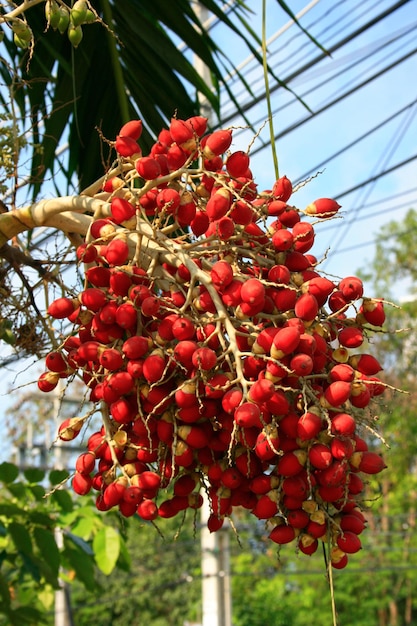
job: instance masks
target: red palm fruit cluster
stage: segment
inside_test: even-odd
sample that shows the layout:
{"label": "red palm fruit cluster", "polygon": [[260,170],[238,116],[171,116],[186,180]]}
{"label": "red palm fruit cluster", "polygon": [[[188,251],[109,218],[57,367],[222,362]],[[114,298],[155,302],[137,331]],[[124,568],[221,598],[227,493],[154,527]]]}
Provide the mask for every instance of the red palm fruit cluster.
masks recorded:
{"label": "red palm fruit cluster", "polygon": [[[37,382],[41,390],[50,391],[63,379],[78,375],[85,383],[88,400],[103,413],[103,428],[89,435],[86,451],[79,456],[72,486],[80,496],[94,489],[100,511],[117,507],[123,516],[139,515],[144,520],[169,517],[201,506],[205,492],[210,500],[209,529],[216,532],[236,507],[243,507],[268,525],[271,541],[280,544],[293,542],[301,552],[311,555],[322,541],[331,546],[331,561],[336,568],[345,567],[348,557],[360,548],[360,534],[366,526],[360,507],[364,489],[363,474],[377,474],[386,467],[382,457],[369,447],[362,436],[369,418],[367,407],[385,389],[378,376],[382,366],[368,350],[367,339],[373,328],[381,329],[384,319],[383,302],[365,297],[361,280],[353,275],[335,282],[321,275],[317,260],[310,252],[315,240],[312,219],[331,217],[340,207],[333,199],[318,199],[303,211],[289,204],[293,186],[286,176],[274,182],[270,191],[257,192],[247,153],[232,150],[232,132],[226,129],[206,134],[207,119],[195,117],[184,120],[175,119],[160,133],[149,154],[142,155],[138,145],[141,125],[137,122],[122,128],[116,143],[122,174],[106,181],[99,198],[106,198],[100,216],[92,220],[87,239],[77,250],[77,257],[85,266],[85,287],[77,297],[60,297],[49,305],[48,314],[64,329],[70,322],[73,328],[59,348],[47,356],[46,369]],[[58,435],[64,440],[75,438],[88,418],[78,417],[64,423]]]}

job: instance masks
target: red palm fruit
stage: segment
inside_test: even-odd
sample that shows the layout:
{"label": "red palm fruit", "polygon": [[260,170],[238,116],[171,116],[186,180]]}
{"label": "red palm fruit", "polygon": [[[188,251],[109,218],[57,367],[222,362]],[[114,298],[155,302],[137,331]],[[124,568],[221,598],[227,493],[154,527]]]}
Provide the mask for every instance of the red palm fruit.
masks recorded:
{"label": "red palm fruit", "polygon": [[186,202],[182,196],[180,204],[175,214],[176,220],[181,227],[187,227],[191,225],[196,216],[197,209],[194,200]]}
{"label": "red palm fruit", "polygon": [[189,318],[179,317],[172,323],[172,333],[174,338],[180,341],[191,339],[195,336],[195,325]]}
{"label": "red palm fruit", "polygon": [[69,316],[78,308],[79,304],[77,299],[73,299],[65,297],[63,297],[55,300],[50,304],[47,310],[48,315],[49,315],[55,319],[63,319]]}
{"label": "red palm fruit", "polygon": [[166,153],[167,165],[169,171],[174,171],[182,167],[186,162],[189,156],[189,153],[181,148],[180,146],[175,143],[173,143],[168,149]]}
{"label": "red palm fruit", "polygon": [[350,464],[355,468],[367,474],[376,474],[380,472],[387,467],[382,457],[378,454],[371,451],[364,450],[366,451],[355,451],[350,460]]}
{"label": "red palm fruit", "polygon": [[329,373],[329,377],[332,382],[341,381],[350,383],[354,381],[355,375],[354,369],[350,365],[346,363],[339,363],[331,368]]}
{"label": "red palm fruit", "polygon": [[242,390],[238,387],[233,388],[228,390],[223,396],[221,400],[223,410],[229,414],[233,414],[235,409],[240,405],[242,400],[243,396]]}
{"label": "red palm fruit", "polygon": [[307,512],[300,508],[301,509],[294,509],[288,512],[287,516],[287,520],[290,525],[295,528],[301,529],[305,528],[308,524],[310,519]]}
{"label": "red palm fruit", "polygon": [[265,379],[257,379],[250,388],[248,395],[248,399],[253,402],[257,404],[262,404],[266,402],[271,398],[275,391],[275,387],[273,383],[269,380]]}
{"label": "red palm fruit", "polygon": [[280,442],[276,426],[272,426],[268,424],[257,436],[254,451],[255,453],[261,460],[266,461],[273,459],[276,455],[279,448]]}
{"label": "red palm fruit", "polygon": [[107,295],[100,289],[95,287],[91,287],[84,290],[80,295],[80,300],[83,305],[88,309],[95,312],[99,311],[107,302]]}
{"label": "red palm fruit", "polygon": [[115,238],[107,245],[105,253],[105,257],[109,265],[118,266],[125,264],[129,256],[129,249],[126,241],[119,238]]}
{"label": "red palm fruit", "polygon": [[102,188],[105,192],[111,193],[124,186],[124,181],[120,178],[116,176],[115,176],[105,180],[105,181]]}
{"label": "red palm fruit", "polygon": [[141,149],[137,143],[132,137],[126,136],[117,135],[115,143],[115,148],[117,153],[121,156],[127,158],[132,157],[135,155],[141,155]]}
{"label": "red palm fruit", "polygon": [[151,291],[147,286],[142,284],[139,284],[132,287],[129,292],[129,299],[136,305],[142,304],[143,300],[151,295]]}
{"label": "red palm fruit", "polygon": [[354,435],[356,427],[356,422],[353,416],[346,413],[338,413],[331,418],[331,430],[332,434],[346,437],[350,437]]}
{"label": "red palm fruit", "polygon": [[38,379],[37,383],[39,390],[46,393],[51,391],[56,388],[61,375],[57,372],[49,371],[41,374]]}
{"label": "red palm fruit", "polygon": [[119,131],[119,135],[123,137],[130,137],[136,141],[140,138],[142,131],[143,126],[141,120],[130,120],[129,122],[125,123]]}
{"label": "red palm fruit", "polygon": [[318,539],[324,536],[326,532],[327,528],[326,522],[320,522],[312,520],[310,520],[307,525],[306,530],[307,533],[311,536],[317,539]]}
{"label": "red palm fruit", "polygon": [[259,519],[268,519],[274,517],[278,511],[278,507],[276,499],[276,492],[272,491],[260,496],[255,506],[252,511],[252,514],[256,516]]}
{"label": "red palm fruit", "polygon": [[291,272],[303,272],[311,267],[311,262],[307,256],[298,251],[294,250],[295,251],[288,251],[285,260],[285,264]]}
{"label": "red palm fruit", "polygon": [[143,357],[148,351],[151,345],[151,341],[147,338],[140,335],[136,335],[129,338],[123,343],[122,347],[122,351],[126,358],[131,359],[137,359]]}
{"label": "red palm fruit", "polygon": [[338,335],[338,339],[341,346],[348,348],[356,348],[361,346],[364,340],[363,332],[360,328],[350,327],[346,327],[339,331]]}
{"label": "red palm fruit", "polygon": [[283,176],[276,181],[273,186],[272,191],[272,195],[278,200],[286,202],[290,197],[292,193],[292,184],[290,180],[285,176]]}
{"label": "red palm fruit", "polygon": [[120,398],[110,405],[110,412],[113,418],[117,423],[122,424],[127,424],[131,422],[135,419],[138,412],[138,408],[131,402],[125,398]]}
{"label": "red palm fruit", "polygon": [[274,304],[276,308],[279,312],[285,312],[289,311],[293,309],[297,298],[297,291],[293,288],[281,288],[274,290],[270,290],[269,294],[272,299]]}
{"label": "red palm fruit", "polygon": [[206,117],[200,116],[192,116],[185,121],[193,130],[193,131],[198,137],[202,137],[206,131],[208,121]]}
{"label": "red palm fruit", "polygon": [[294,351],[297,347],[299,343],[301,334],[298,328],[291,326],[279,329],[278,333],[274,337],[270,352],[272,358],[276,359],[280,359],[284,356]]}
{"label": "red palm fruit", "polygon": [[209,218],[205,211],[197,210],[195,216],[191,222],[190,227],[194,235],[198,237],[204,234],[207,230],[209,226]]}
{"label": "red palm fruit", "polygon": [[322,470],[326,469],[330,466],[333,461],[333,456],[331,450],[327,445],[320,443],[314,443],[310,448],[308,452],[308,456],[311,464],[317,469]]}
{"label": "red palm fruit", "polygon": [[230,217],[225,216],[221,218],[212,222],[206,232],[206,237],[216,234],[219,239],[223,241],[227,241],[227,240],[234,235],[235,229],[235,225],[233,221]]}
{"label": "red palm fruit", "polygon": [[127,370],[132,377],[132,378],[137,379],[141,378],[143,375],[143,367],[144,359],[129,359],[127,365]]}
{"label": "red palm fruit", "polygon": [[199,483],[199,478],[197,474],[193,473],[186,473],[176,478],[174,484],[173,490],[175,495],[180,496],[188,496],[195,488]]}
{"label": "red palm fruit", "polygon": [[348,531],[353,533],[357,535],[361,534],[366,527],[365,522],[355,515],[346,514],[341,517],[340,522],[340,526],[343,531]]}
{"label": "red palm fruit", "polygon": [[325,406],[330,407],[339,407],[349,399],[351,392],[351,383],[343,381],[336,381],[331,383],[326,389],[323,396],[325,402],[322,402]]}
{"label": "red palm fruit", "polygon": [[127,394],[131,392],[134,386],[134,380],[130,374],[126,371],[121,371],[111,374],[108,380],[108,386],[113,392],[119,396]]}
{"label": "red palm fruit", "polygon": [[289,366],[295,376],[301,376],[299,377],[308,376],[313,371],[314,367],[314,362],[312,358],[308,354],[304,354],[300,353],[295,355],[291,360]]}
{"label": "red palm fruit", "polygon": [[228,489],[232,490],[236,489],[244,482],[244,478],[241,474],[236,467],[227,467],[222,473],[220,480],[221,484]]}
{"label": "red palm fruit", "polygon": [[364,298],[362,305],[358,314],[363,316],[367,322],[375,326],[380,327],[384,324],[385,320],[385,316],[384,305],[382,301],[368,298]]}
{"label": "red palm fruit", "polygon": [[281,545],[284,544],[289,543],[295,539],[296,535],[296,530],[292,526],[283,524],[277,526],[273,529],[269,535],[269,539],[276,543]]}
{"label": "red palm fruit", "polygon": [[124,302],[118,306],[115,316],[116,320],[116,324],[123,329],[131,329],[136,326],[138,317],[136,307],[130,302]]}
{"label": "red palm fruit", "polygon": [[155,296],[148,296],[142,301],[141,305],[141,311],[144,316],[149,317],[156,317],[160,309],[160,300]]}
{"label": "red palm fruit", "polygon": [[137,504],[134,502],[129,502],[124,499],[123,499],[119,502],[118,507],[119,511],[122,516],[127,518],[133,516],[136,512],[137,514]]}
{"label": "red palm fruit", "polygon": [[328,485],[320,485],[317,490],[319,497],[325,502],[332,502],[330,503],[338,502],[345,497],[346,489],[345,485],[339,485],[336,487],[332,487]]}
{"label": "red palm fruit", "polygon": [[222,291],[221,297],[224,304],[229,307],[237,307],[241,302],[241,292],[243,284],[240,280],[233,279],[229,285]]}
{"label": "red palm fruit", "polygon": [[178,427],[178,436],[184,441],[192,448],[198,449],[203,448],[207,446],[209,441],[207,432],[201,427],[197,425],[182,425]]}
{"label": "red palm fruit", "polygon": [[353,472],[350,472],[348,479],[349,477],[348,485],[349,495],[358,495],[363,493],[364,489],[364,484],[362,480],[358,474]]}
{"label": "red palm fruit", "polygon": [[214,350],[218,349],[220,345],[216,325],[211,323],[207,323],[203,327],[197,328],[196,334],[198,342],[202,342]]}
{"label": "red palm fruit", "polygon": [[344,552],[348,554],[356,553],[362,548],[361,541],[357,535],[353,532],[346,530],[342,534],[338,536],[336,541],[339,548]]}
{"label": "red palm fruit", "polygon": [[318,540],[310,535],[305,533],[300,535],[300,539],[298,545],[299,550],[304,554],[308,555],[312,555],[317,551],[318,545]]}
{"label": "red palm fruit", "polygon": [[138,505],[137,511],[137,515],[146,521],[151,521],[155,520],[158,516],[158,507],[152,499],[143,499]]}
{"label": "red palm fruit", "polygon": [[99,358],[99,363],[105,368],[110,371],[115,371],[120,369],[124,366],[124,361],[122,353],[118,349],[114,348],[108,348],[101,352]]}
{"label": "red palm fruit", "polygon": [[[110,289],[111,293],[117,296],[127,296],[130,289],[132,285],[132,281],[130,276],[126,272],[122,271],[114,271],[114,269],[110,277]],[[100,319],[102,319],[100,311]]]}
{"label": "red palm fruit", "polygon": [[[297,352],[304,355],[313,356],[316,351],[317,347],[317,342],[315,337],[311,334],[302,332],[300,336],[300,341],[297,347]],[[314,361],[313,364],[314,367]]]}
{"label": "red palm fruit", "polygon": [[68,418],[63,421],[60,425],[58,431],[58,437],[63,441],[70,441],[75,439],[80,432],[84,422],[85,421],[81,418],[74,417],[76,418]]}
{"label": "red palm fruit", "polygon": [[307,453],[303,450],[294,450],[296,451],[285,452],[283,456],[279,460],[277,464],[277,473],[283,476],[294,476],[301,472],[304,468],[305,463],[307,458]]}
{"label": "red palm fruit", "polygon": [[289,476],[284,479],[282,483],[282,490],[284,494],[290,497],[302,500],[306,499],[308,495],[309,487],[308,482],[299,474],[295,476]]}
{"label": "red palm fruit", "polygon": [[116,197],[111,199],[110,209],[113,219],[118,225],[125,221],[129,220],[136,214],[136,210],[134,206],[124,198]]}
{"label": "red palm fruit", "polygon": [[330,447],[332,455],[336,460],[340,460],[349,459],[352,455],[354,451],[354,444],[352,440],[348,438],[342,439],[338,437],[334,437],[330,443]]}
{"label": "red palm fruit", "polygon": [[[312,246],[314,242],[315,237],[314,228],[310,223],[306,222],[296,222],[293,227],[292,233],[294,240],[294,249],[298,251],[303,253],[308,251]],[[328,280],[324,278],[325,282]]]}
{"label": "red palm fruit", "polygon": [[211,159],[225,152],[229,147],[232,141],[232,130],[218,130],[208,135],[205,141],[203,150],[203,154],[206,158]]}
{"label": "red palm fruit", "polygon": [[346,463],[343,461],[334,460],[330,466],[324,470],[322,470],[316,474],[316,478],[321,486],[330,487],[338,487],[346,484],[346,480],[347,474],[348,469]]}
{"label": "red palm fruit", "polygon": [[86,362],[91,361],[98,363],[99,355],[103,347],[99,342],[95,341],[87,341],[79,346],[76,351],[76,357],[74,354],[73,359],[78,357]]}
{"label": "red palm fruit", "polygon": [[300,222],[300,214],[298,209],[287,207],[284,211],[279,217],[279,221],[282,225],[286,227],[293,228],[296,224]]}
{"label": "red palm fruit", "polygon": [[322,418],[320,413],[320,409],[316,407],[311,407],[311,409],[303,414],[298,420],[297,429],[297,437],[303,441],[311,440],[316,438],[322,428]]}
{"label": "red palm fruit", "polygon": [[245,402],[237,407],[234,412],[234,420],[240,427],[245,428],[249,428],[253,426],[262,426],[260,418],[262,414],[258,405],[251,402]]}
{"label": "red palm fruit", "polygon": [[259,474],[262,473],[262,464],[259,458],[258,458],[253,451],[249,451],[244,447],[237,449],[235,459],[235,464],[239,471],[246,477],[250,479]]}
{"label": "red palm fruit", "polygon": [[131,485],[125,488],[123,495],[123,501],[127,502],[131,504],[135,504],[137,505],[143,500],[143,496],[142,492],[140,488],[136,486]]}
{"label": "red palm fruit", "polygon": [[181,199],[179,192],[175,189],[171,188],[165,188],[158,193],[156,197],[156,203],[159,210],[165,209],[169,214],[174,214],[177,208],[179,207]]}
{"label": "red palm fruit", "polygon": [[274,415],[281,416],[286,415],[290,409],[289,402],[284,392],[280,389],[276,389],[272,395],[264,404],[264,405],[269,412]]}
{"label": "red palm fruit", "polygon": [[214,193],[210,198],[207,203],[206,208],[206,212],[208,216],[210,221],[218,220],[222,217],[226,215],[231,205],[232,197],[230,193],[227,189],[221,188]]}
{"label": "red palm fruit", "polygon": [[169,130],[172,140],[182,147],[185,150],[191,150],[195,149],[196,143],[194,135],[194,131],[192,127],[188,122],[178,119],[172,118],[170,124]]}
{"label": "red palm fruit", "polygon": [[210,348],[206,347],[197,348],[192,355],[192,363],[195,368],[202,370],[207,371],[215,367],[217,360],[217,356],[215,351]]}
{"label": "red palm fruit", "polygon": [[92,479],[88,473],[82,473],[76,472],[73,478],[72,483],[72,487],[75,493],[79,495],[85,495],[89,493],[91,489],[92,485]]}
{"label": "red palm fruit", "polygon": [[291,277],[291,273],[285,265],[274,265],[268,272],[268,280],[277,284],[278,285],[285,285],[289,283]]}
{"label": "red palm fruit", "polygon": [[361,298],[363,294],[363,285],[362,280],[355,276],[351,276],[343,279],[339,282],[338,288],[342,294],[343,298],[348,302]]}
{"label": "red palm fruit", "polygon": [[228,172],[232,177],[237,178],[244,176],[246,172],[249,167],[250,161],[249,156],[246,152],[242,151],[236,151],[229,155],[226,161],[226,168]]}
{"label": "red palm fruit", "polygon": [[234,275],[233,270],[230,264],[226,261],[217,261],[212,267],[210,273],[211,279],[214,285],[217,289],[221,291],[231,283]]}
{"label": "red palm fruit", "polygon": [[358,380],[352,383],[352,389],[350,399],[351,404],[355,407],[359,408],[363,408],[367,406],[371,399],[371,394],[369,389],[362,381]]}
{"label": "red palm fruit", "polygon": [[279,421],[279,433],[288,437],[295,440],[297,436],[297,428],[299,417],[299,415],[294,412],[287,412]]}
{"label": "red palm fruit", "polygon": [[94,452],[87,452],[79,455],[76,461],[75,470],[81,474],[90,474],[94,470],[95,464],[96,456]]}
{"label": "red palm fruit", "polygon": [[45,359],[45,364],[48,370],[55,373],[60,373],[64,372],[68,369],[68,365],[61,352],[53,351],[48,354]]}
{"label": "red palm fruit", "polygon": [[251,223],[254,217],[254,212],[250,205],[246,201],[242,200],[238,200],[233,203],[229,215],[235,224],[237,224],[245,226]]}
{"label": "red palm fruit", "polygon": [[334,291],[335,287],[334,283],[325,277],[318,276],[312,278],[304,283],[301,288],[303,292],[308,293],[316,297],[319,306],[323,306],[330,294]]}
{"label": "red palm fruit", "polygon": [[161,173],[161,169],[160,165],[158,161],[152,157],[146,156],[147,157],[142,157],[136,160],[135,165],[136,170],[140,177],[146,180],[153,180],[157,178]]}
{"label": "red palm fruit", "polygon": [[218,515],[214,513],[211,513],[208,518],[207,522],[207,526],[209,530],[211,533],[220,530],[222,527],[224,523],[224,517]]}
{"label": "red palm fruit", "polygon": [[252,345],[252,352],[256,354],[269,354],[272,344],[273,340],[279,329],[275,327],[270,327],[262,330],[257,336],[255,341]]}
{"label": "red palm fruit", "polygon": [[87,264],[93,262],[97,257],[98,252],[97,248],[94,244],[83,243],[77,247],[76,254],[79,261]]}
{"label": "red palm fruit", "polygon": [[369,354],[357,354],[351,356],[348,361],[351,366],[356,370],[365,375],[370,376],[376,374],[382,370],[382,367],[376,358]]}
{"label": "red palm fruit", "polygon": [[340,290],[336,290],[331,293],[328,300],[328,304],[331,311],[335,312],[343,310],[348,304],[342,294]]}
{"label": "red palm fruit", "polygon": [[198,347],[198,345],[195,341],[187,340],[180,340],[176,345],[174,349],[173,355],[176,361],[189,370],[192,366],[192,357],[194,353]]}
{"label": "red palm fruit", "polygon": [[317,300],[314,295],[309,293],[305,293],[298,297],[294,309],[296,316],[300,319],[304,321],[313,321],[317,315],[319,309]]}
{"label": "red palm fruit", "polygon": [[166,366],[166,361],[165,357],[159,354],[151,354],[145,358],[143,365],[143,374],[148,383],[152,384],[157,382],[161,380],[165,370]]}
{"label": "red palm fruit", "polygon": [[293,245],[293,235],[289,230],[283,229],[281,230],[277,230],[273,235],[271,239],[272,244],[276,252],[283,252],[289,250]]}
{"label": "red palm fruit", "polygon": [[265,494],[272,489],[276,488],[279,484],[279,478],[270,474],[261,474],[251,479],[249,486],[250,489],[254,494],[261,495]]}
{"label": "red palm fruit", "polygon": [[204,388],[206,398],[222,398],[227,390],[230,384],[230,379],[228,375],[220,372],[208,378],[206,384]]}
{"label": "red palm fruit", "polygon": [[308,215],[311,215],[320,218],[328,218],[334,216],[338,211],[341,207],[335,200],[328,198],[320,198],[307,206],[304,212]]}
{"label": "red palm fruit", "polygon": [[159,474],[153,471],[149,470],[145,470],[138,475],[137,482],[137,486],[141,489],[143,493],[148,494],[154,494],[152,495],[145,495],[145,497],[153,498],[157,493],[161,485],[161,478]]}
{"label": "red palm fruit", "polygon": [[90,267],[86,272],[86,277],[89,282],[96,287],[108,287],[110,283],[110,278],[111,274],[110,269],[106,267],[97,266],[95,267]]}

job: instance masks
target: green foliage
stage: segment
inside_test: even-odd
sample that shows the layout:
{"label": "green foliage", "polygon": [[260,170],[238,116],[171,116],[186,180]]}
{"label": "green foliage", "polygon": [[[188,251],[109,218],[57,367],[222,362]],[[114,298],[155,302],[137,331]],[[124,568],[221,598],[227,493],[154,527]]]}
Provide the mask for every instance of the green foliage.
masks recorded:
{"label": "green foliage", "polygon": [[45,472],[36,468],[27,468],[21,476],[18,466],[4,461],[0,466],[0,480],[2,487],[0,502],[0,624],[15,625],[49,623],[48,615],[53,603],[53,591],[60,588],[63,580],[71,583],[75,579],[92,592],[98,590],[98,568],[108,574],[112,573],[119,559],[124,570],[129,566],[123,534],[110,525],[114,518],[101,516],[90,503],[81,507],[78,500],[72,500],[69,492],[57,489],[49,496],[47,484],[54,486],[61,483],[67,473],[53,469],[46,478]]}

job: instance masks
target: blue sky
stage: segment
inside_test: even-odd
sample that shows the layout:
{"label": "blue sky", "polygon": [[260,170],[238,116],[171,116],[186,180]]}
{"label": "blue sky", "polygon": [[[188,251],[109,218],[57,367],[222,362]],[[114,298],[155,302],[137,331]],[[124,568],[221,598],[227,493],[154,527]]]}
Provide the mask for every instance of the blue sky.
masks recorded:
{"label": "blue sky", "polygon": [[[281,174],[295,181],[318,164],[326,163],[318,169],[325,171],[293,195],[292,202],[301,209],[318,197],[336,197],[381,172],[415,155],[417,142],[417,103],[335,159],[329,157],[416,99],[417,56],[412,56],[325,111],[319,114],[276,142]],[[327,261],[322,265],[326,272],[341,276],[352,274],[374,257],[373,241],[380,228],[391,219],[401,220],[409,208],[417,205],[416,160],[374,182],[343,196],[339,201],[342,206],[343,219],[319,225],[314,251],[319,257],[330,248]],[[411,0],[380,22],[289,83],[315,113],[330,100],[380,71],[414,49],[417,1]],[[390,1],[370,2],[321,0],[300,18],[300,22],[327,48],[394,4]],[[321,52],[294,24],[269,46],[269,59],[280,78],[285,78]],[[272,94],[272,110],[281,109],[274,117],[275,134],[310,115],[286,90],[280,89]],[[251,166],[260,188],[270,188],[274,180],[272,154],[269,146],[253,156]],[[239,64],[249,56],[245,47],[227,36],[217,26],[212,32],[227,57]],[[267,39],[288,22],[288,18],[275,0],[268,0],[267,5]],[[262,71],[251,62],[242,70],[257,94],[263,89]],[[261,34],[261,0],[250,0],[246,4],[254,11],[250,25]],[[267,118],[267,109],[264,101],[247,111],[253,125]],[[251,132],[235,133],[235,148],[244,149],[251,140]],[[288,3],[295,15],[308,4],[294,0]],[[246,103],[248,96],[236,87],[240,104]],[[226,113],[232,109],[225,96],[222,107]],[[261,140],[268,141],[268,127],[261,132]],[[239,126],[244,122],[235,117],[230,123]],[[402,285],[397,292],[399,298],[405,295]],[[307,92],[320,82],[325,83],[318,89]]]}

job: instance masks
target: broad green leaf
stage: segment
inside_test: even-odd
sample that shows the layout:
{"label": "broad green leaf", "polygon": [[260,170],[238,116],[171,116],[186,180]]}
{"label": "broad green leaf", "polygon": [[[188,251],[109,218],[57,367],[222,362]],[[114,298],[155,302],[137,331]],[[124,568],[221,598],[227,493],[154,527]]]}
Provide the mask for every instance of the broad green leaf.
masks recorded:
{"label": "broad green leaf", "polygon": [[66,546],[62,554],[63,560],[63,565],[68,569],[73,569],[78,580],[83,583],[86,588],[90,590],[94,590],[96,586],[96,582],[94,576],[94,570],[93,559],[84,552],[74,547]]}
{"label": "broad green leaf", "polygon": [[11,536],[16,547],[18,551],[26,555],[31,555],[33,550],[32,549],[32,542],[31,537],[29,532],[25,526],[19,523],[15,522],[11,522],[8,527],[8,532]]}
{"label": "broad green leaf", "polygon": [[15,465],[11,463],[7,462],[0,463],[0,481],[1,481],[7,484],[12,483],[16,479],[19,474],[19,468]]}
{"label": "broad green leaf", "polygon": [[67,533],[64,538],[65,543],[71,542],[73,544],[78,548],[85,552],[85,553],[89,555],[93,555],[93,549],[90,544],[86,541],[85,542],[82,538],[71,533]]}
{"label": "broad green leaf", "polygon": [[51,516],[44,512],[35,509],[27,511],[27,516],[32,523],[47,528],[52,528],[56,526],[56,520]]}
{"label": "broad green leaf", "polygon": [[104,574],[109,575],[114,569],[120,553],[120,535],[116,530],[109,526],[105,526],[99,531],[94,538],[93,543],[94,556],[97,564],[100,569]]}
{"label": "broad green leaf", "polygon": [[9,490],[17,499],[26,504],[28,499],[30,499],[29,490],[28,486],[21,482],[12,483],[7,486]]}
{"label": "broad green leaf", "polygon": [[68,471],[67,470],[63,470],[53,469],[49,474],[49,478],[51,485],[57,485],[68,479],[70,475]]}
{"label": "broad green leaf", "polygon": [[23,471],[25,477],[29,483],[37,483],[41,482],[44,478],[45,477],[45,473],[44,471],[37,468],[28,468]]}
{"label": "broad green leaf", "polygon": [[119,557],[117,562],[117,566],[124,571],[130,571],[131,565],[131,557],[129,552],[125,541],[123,537],[120,537],[120,552]]}
{"label": "broad green leaf", "polygon": [[34,496],[36,500],[41,501],[44,499],[45,494],[45,490],[43,486],[38,484],[33,484],[35,485],[30,485],[29,488],[31,492]]}
{"label": "broad green leaf", "polygon": [[70,512],[73,510],[74,506],[73,501],[70,494],[67,490],[63,489],[58,489],[48,497],[59,506],[63,511]]}
{"label": "broad green leaf", "polygon": [[80,537],[86,541],[90,539],[91,535],[95,526],[95,521],[93,517],[82,517],[72,526],[71,531],[74,535],[76,535]]}
{"label": "broad green leaf", "polygon": [[10,606],[11,600],[9,585],[9,584],[4,576],[0,573],[0,594],[2,599],[2,603],[6,605],[6,606]]}
{"label": "broad green leaf", "polygon": [[47,617],[39,610],[29,606],[22,606],[10,612],[10,618],[12,626],[17,626],[28,625],[33,626],[39,624],[43,624],[47,623]]}
{"label": "broad green leaf", "polygon": [[21,515],[25,515],[25,510],[14,504],[10,503],[0,503],[0,515],[3,515],[9,518],[9,519]]}
{"label": "broad green leaf", "polygon": [[54,534],[53,532],[39,527],[36,527],[33,534],[37,546],[43,559],[47,562],[55,577],[58,577],[60,562],[60,552],[57,545]]}

